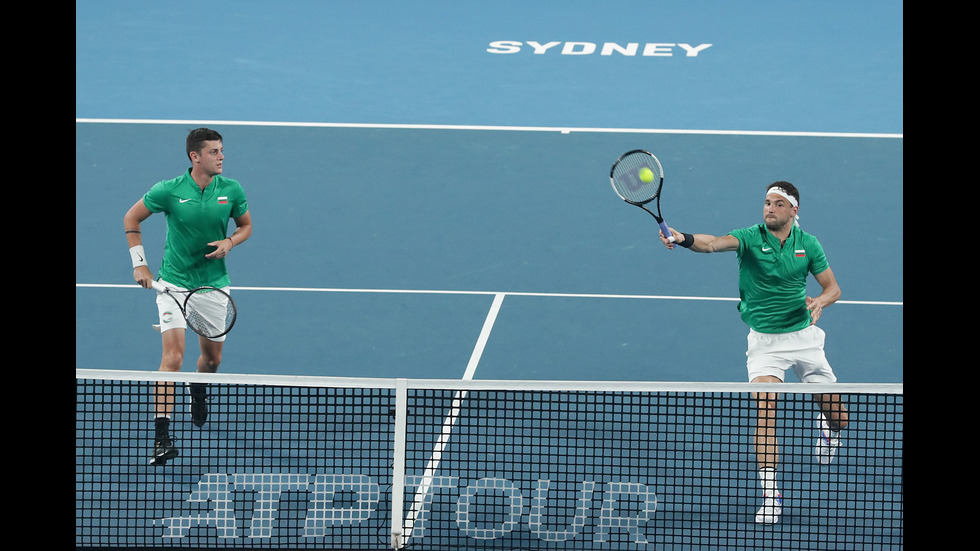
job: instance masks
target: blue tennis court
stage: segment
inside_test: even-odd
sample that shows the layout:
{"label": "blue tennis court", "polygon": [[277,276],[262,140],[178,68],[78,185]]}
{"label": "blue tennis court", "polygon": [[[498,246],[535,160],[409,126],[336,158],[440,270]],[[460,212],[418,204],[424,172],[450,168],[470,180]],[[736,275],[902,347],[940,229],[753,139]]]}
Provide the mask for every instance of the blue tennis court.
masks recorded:
{"label": "blue tennis court", "polygon": [[[187,169],[183,140],[190,128],[209,125],[224,136],[226,176],[240,180],[247,193],[256,232],[229,259],[233,293],[242,313],[225,349],[221,373],[496,380],[745,381],[745,326],[738,317],[736,257],[664,250],[650,216],[617,200],[608,182],[609,165],[627,149],[655,151],[666,169],[663,211],[668,224],[683,231],[721,234],[759,222],[766,184],[785,179],[801,188],[800,225],[821,240],[844,296],[821,317],[830,361],[843,383],[903,383],[903,5],[895,2],[563,2],[345,2],[183,1],[146,5],[121,1],[76,3],[76,369],[154,371],[161,358],[152,293],[133,285],[121,216],[151,185]],[[143,223],[143,239],[154,273],[162,254],[165,220],[158,214]]]}
{"label": "blue tennis court", "polygon": [[[813,182],[813,197],[805,195],[800,224],[821,238],[845,295],[820,321],[829,335],[828,352],[843,381],[898,382],[902,375],[902,250],[901,140],[821,137],[691,136],[509,131],[261,127],[216,125],[226,136],[227,164],[235,167],[237,150],[256,184],[245,184],[257,229],[253,238],[228,261],[242,314],[226,352],[223,368],[235,372],[340,375],[354,368],[370,376],[461,377],[496,293],[506,294],[476,374],[479,378],[588,378],[599,366],[603,377],[650,380],[742,380],[745,329],[735,309],[737,271],[734,255],[702,255],[662,249],[651,217],[615,198],[606,176],[611,158],[637,142],[660,152],[666,167],[678,167],[673,180],[668,171],[663,210],[669,223],[717,234],[756,222],[765,183],[760,176],[732,175],[731,169]],[[78,190],[76,197],[77,283],[130,285],[120,215],[143,191],[138,182],[164,170],[149,152],[173,150],[187,125],[81,123],[77,126]],[[154,369],[158,353],[151,296],[138,288],[77,287],[77,365],[92,368]],[[157,259],[162,255],[163,219],[151,217],[144,228],[148,254]],[[145,150],[107,163],[94,162],[112,142]],[[270,139],[291,145],[275,166],[269,166],[261,148]],[[824,158],[846,159],[853,170],[826,177]],[[693,346],[692,335],[711,334],[712,347]],[[180,168],[179,146],[169,163]]]}
{"label": "blue tennis court", "polygon": [[[229,262],[242,314],[221,368],[230,372],[332,375],[357,371],[371,376],[460,377],[467,365],[495,294],[507,293],[474,377],[563,379],[595,376],[650,380],[742,380],[743,328],[731,299],[737,297],[735,256],[702,256],[662,249],[647,215],[616,200],[608,184],[608,165],[625,150],[640,147],[657,152],[666,167],[664,210],[668,223],[687,230],[720,233],[758,222],[763,186],[779,178],[795,182],[802,191],[801,227],[820,237],[845,294],[823,319],[831,359],[843,381],[890,382],[902,381],[903,194],[901,5],[832,3],[661,3],[639,9],[636,25],[623,30],[622,15],[597,2],[569,2],[562,5],[352,2],[219,2],[189,18],[177,4],[137,7],[123,1],[76,6],[76,285],[76,309],[76,365],[88,368],[153,369],[158,361],[150,297],[138,290],[101,287],[131,284],[121,231],[121,214],[153,184],[185,169],[182,141],[188,128],[207,122],[225,135],[226,175],[239,179],[247,191],[257,231]],[[163,239],[162,217],[147,220],[145,244],[158,263]],[[644,57],[646,43],[708,46],[691,58],[678,46]],[[517,53],[490,53],[492,42],[521,42]],[[637,46],[637,54],[601,53],[606,43]],[[708,349],[684,342],[703,331],[714,336]]]}

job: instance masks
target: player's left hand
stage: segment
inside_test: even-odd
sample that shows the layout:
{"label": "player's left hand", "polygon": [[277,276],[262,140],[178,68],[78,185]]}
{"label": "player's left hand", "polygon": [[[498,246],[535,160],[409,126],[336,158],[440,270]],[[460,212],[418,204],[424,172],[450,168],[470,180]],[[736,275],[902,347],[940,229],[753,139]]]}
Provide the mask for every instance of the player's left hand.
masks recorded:
{"label": "player's left hand", "polygon": [[207,259],[212,259],[225,258],[228,254],[233,246],[231,241],[227,238],[225,239],[208,243],[208,247],[209,245],[217,248],[206,256]]}
{"label": "player's left hand", "polygon": [[811,325],[815,325],[822,313],[822,305],[818,301],[811,297],[806,297],[805,300],[807,310],[809,310],[811,315]]}

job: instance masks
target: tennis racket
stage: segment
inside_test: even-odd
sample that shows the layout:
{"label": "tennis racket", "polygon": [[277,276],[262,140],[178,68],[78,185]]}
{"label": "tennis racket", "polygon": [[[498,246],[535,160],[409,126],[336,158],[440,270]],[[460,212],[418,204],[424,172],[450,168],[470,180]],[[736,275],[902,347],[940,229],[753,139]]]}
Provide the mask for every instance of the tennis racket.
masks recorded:
{"label": "tennis racket", "polygon": [[167,287],[158,281],[152,281],[152,287],[156,290],[170,296],[176,303],[190,328],[198,334],[207,338],[216,338],[227,334],[233,327],[237,319],[237,307],[229,294],[217,288],[208,286],[199,287],[189,291],[184,291]]}
{"label": "tennis racket", "polygon": [[[637,149],[628,152],[619,157],[612,166],[610,173],[611,185],[618,196],[626,202],[641,208],[653,216],[657,221],[663,234],[670,242],[674,242],[674,237],[663,219],[660,208],[660,199],[664,175],[662,166],[658,158],[648,151]],[[646,207],[656,198],[656,213]],[[649,170],[647,175],[648,182],[641,178],[641,172],[645,172]]]}

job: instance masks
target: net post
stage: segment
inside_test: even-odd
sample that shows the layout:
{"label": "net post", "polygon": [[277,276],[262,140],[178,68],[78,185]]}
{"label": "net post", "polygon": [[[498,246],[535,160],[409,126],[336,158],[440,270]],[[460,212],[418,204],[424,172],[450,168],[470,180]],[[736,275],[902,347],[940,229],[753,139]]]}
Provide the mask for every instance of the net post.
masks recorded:
{"label": "net post", "polygon": [[403,545],[404,494],[405,486],[406,446],[407,412],[407,380],[399,377],[396,381],[395,390],[395,415],[393,441],[393,455],[391,505],[391,545],[393,549],[400,549]]}

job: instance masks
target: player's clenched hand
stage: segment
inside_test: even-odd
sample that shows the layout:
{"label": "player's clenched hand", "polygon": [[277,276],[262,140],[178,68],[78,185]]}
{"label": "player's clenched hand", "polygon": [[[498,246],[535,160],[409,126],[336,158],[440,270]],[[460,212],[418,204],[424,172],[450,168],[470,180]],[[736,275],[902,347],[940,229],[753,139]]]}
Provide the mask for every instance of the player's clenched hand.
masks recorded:
{"label": "player's clenched hand", "polygon": [[[671,231],[671,236],[666,236],[665,237],[662,230],[658,231],[661,240],[667,248],[672,250],[676,245],[679,237],[683,241],[683,235],[672,228],[667,228]],[[672,241],[668,240],[672,236],[675,239]]]}
{"label": "player's clenched hand", "polygon": [[134,269],[134,280],[142,287],[148,289],[152,287],[153,276],[147,266],[139,266]]}

